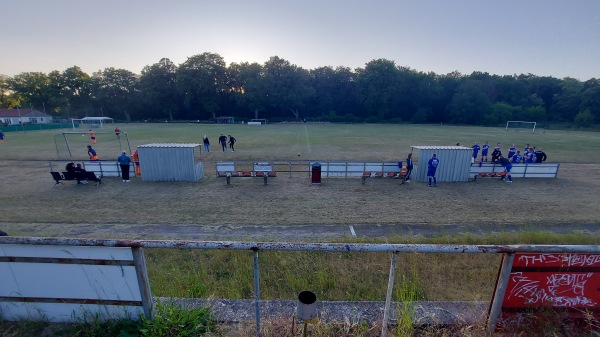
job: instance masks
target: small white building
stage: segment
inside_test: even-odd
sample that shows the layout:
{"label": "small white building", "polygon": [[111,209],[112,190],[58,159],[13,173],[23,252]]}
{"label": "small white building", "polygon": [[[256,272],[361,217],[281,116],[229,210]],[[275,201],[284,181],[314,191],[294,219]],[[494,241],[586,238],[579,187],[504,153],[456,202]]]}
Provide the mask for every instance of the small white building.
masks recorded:
{"label": "small white building", "polygon": [[0,109],[0,123],[6,125],[37,124],[43,124],[52,122],[52,117],[46,113],[33,109],[22,109]]}

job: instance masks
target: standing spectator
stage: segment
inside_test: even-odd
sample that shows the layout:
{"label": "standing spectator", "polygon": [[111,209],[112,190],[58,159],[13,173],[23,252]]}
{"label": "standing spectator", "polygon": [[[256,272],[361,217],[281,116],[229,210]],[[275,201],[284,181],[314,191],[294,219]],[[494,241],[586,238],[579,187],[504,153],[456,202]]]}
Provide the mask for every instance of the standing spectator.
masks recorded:
{"label": "standing spectator", "polygon": [[523,156],[521,154],[519,150],[513,155],[511,159],[510,159],[512,163],[519,163],[523,160]]}
{"label": "standing spectator", "polygon": [[427,174],[428,178],[428,187],[432,187],[432,181],[433,183],[433,187],[437,187],[437,181],[435,175],[437,168],[438,167],[440,162],[435,153],[434,153],[428,162],[428,170]]}
{"label": "standing spectator", "polygon": [[209,153],[210,151],[210,142],[206,134],[205,134],[203,138],[203,142],[205,153]]}
{"label": "standing spectator", "polygon": [[225,135],[221,134],[218,140],[222,147],[222,151],[225,152],[227,148],[227,137]]}
{"label": "standing spectator", "polygon": [[4,139],[5,137],[4,133],[0,130],[0,144],[3,144],[4,143]]}
{"label": "standing spectator", "polygon": [[524,149],[523,155],[526,156],[529,151],[530,145],[531,144],[526,144],[525,148]]}
{"label": "standing spectator", "polygon": [[510,160],[515,154],[517,150],[517,148],[515,144],[512,144],[511,148],[510,146],[509,148],[507,158]]}
{"label": "standing spectator", "polygon": [[117,126],[114,131],[117,138],[120,139],[120,135],[121,131]]}
{"label": "standing spectator", "polygon": [[[505,181],[512,184],[512,177],[510,172],[511,172],[512,165],[508,159],[501,155],[500,156],[498,160],[498,163],[502,165],[504,168],[507,180]],[[500,179],[503,180],[504,180],[504,176]]]}
{"label": "standing spectator", "polygon": [[91,146],[92,145],[88,145],[87,147],[88,151],[89,152],[87,152],[89,156],[91,161],[98,161],[99,159],[96,152]]}
{"label": "standing spectator", "polygon": [[488,143],[488,141],[484,141],[486,142],[482,145],[482,157],[481,162],[488,162],[488,151],[490,147]]}
{"label": "standing spectator", "polygon": [[413,169],[413,166],[412,153],[409,153],[406,160],[406,165],[407,171],[405,181],[406,182],[408,183],[410,178],[410,175]]}
{"label": "standing spectator", "polygon": [[236,140],[233,136],[229,135],[228,134],[229,140],[229,148],[233,151],[235,151],[234,146],[234,145],[236,141]]}
{"label": "standing spectator", "polygon": [[118,162],[120,166],[123,182],[130,182],[129,174],[130,170],[130,165],[132,161],[130,157],[127,155],[126,151],[122,151],[122,153],[118,158]]}
{"label": "standing spectator", "polygon": [[95,144],[96,144],[96,137],[95,133],[91,128],[89,131],[90,138],[92,143]]}
{"label": "standing spectator", "polygon": [[472,157],[473,155],[473,162],[475,162],[479,152],[480,148],[480,147],[476,141],[475,144],[472,146],[473,150]]}
{"label": "standing spectator", "polygon": [[535,151],[535,163],[541,163],[547,160],[547,155],[543,152],[542,148],[539,148],[539,149]]}
{"label": "standing spectator", "polygon": [[492,153],[492,161],[493,163],[497,163],[498,160],[501,155],[502,155],[501,148],[498,144],[494,149]]}

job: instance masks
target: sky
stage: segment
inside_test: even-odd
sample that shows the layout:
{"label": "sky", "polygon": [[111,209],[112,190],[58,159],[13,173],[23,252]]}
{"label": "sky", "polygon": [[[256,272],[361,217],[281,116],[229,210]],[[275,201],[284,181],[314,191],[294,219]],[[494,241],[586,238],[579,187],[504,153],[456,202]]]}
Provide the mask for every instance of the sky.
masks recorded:
{"label": "sky", "polygon": [[0,74],[12,76],[25,72],[48,72],[78,66],[88,74],[110,67],[125,69],[140,75],[143,68],[167,58],[178,66],[189,57],[207,52],[220,54],[226,63],[256,62],[263,64],[275,55],[305,69],[313,69],[324,66],[362,68],[370,61],[382,58],[419,71],[445,74],[456,71],[466,75],[478,71],[501,75],[528,74],[561,78],[570,77],[583,81],[600,77],[600,0],[370,0],[222,0],[216,1],[198,0],[0,0]]}

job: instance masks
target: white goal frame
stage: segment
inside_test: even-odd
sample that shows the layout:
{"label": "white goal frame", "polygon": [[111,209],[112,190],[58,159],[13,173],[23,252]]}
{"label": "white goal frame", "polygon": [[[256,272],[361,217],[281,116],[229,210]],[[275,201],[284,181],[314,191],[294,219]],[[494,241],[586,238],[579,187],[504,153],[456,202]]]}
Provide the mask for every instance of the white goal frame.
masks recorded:
{"label": "white goal frame", "polygon": [[79,119],[75,118],[71,118],[73,130],[77,129],[75,123],[78,122],[78,124],[91,128],[103,128],[105,124],[109,121],[113,123],[114,125],[114,121],[112,118],[106,117],[86,117]]}
{"label": "white goal frame", "polygon": [[258,125],[258,124],[262,125],[266,125],[267,123],[267,119],[253,119],[248,123],[251,124]]}
{"label": "white goal frame", "polygon": [[511,123],[531,124],[533,125],[532,130],[532,132],[535,132],[536,124],[537,124],[536,122],[524,121],[507,121],[505,130],[508,131],[509,127]]}

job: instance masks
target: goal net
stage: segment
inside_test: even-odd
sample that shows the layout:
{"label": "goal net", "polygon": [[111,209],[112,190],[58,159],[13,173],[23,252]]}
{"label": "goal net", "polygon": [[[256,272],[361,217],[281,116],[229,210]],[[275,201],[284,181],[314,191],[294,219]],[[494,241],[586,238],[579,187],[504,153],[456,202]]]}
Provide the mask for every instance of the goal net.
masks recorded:
{"label": "goal net", "polygon": [[253,119],[249,122],[247,123],[250,125],[263,125],[267,124],[267,120],[265,119]]}
{"label": "goal net", "polygon": [[95,132],[96,143],[91,142],[90,132],[62,132],[54,136],[55,147],[56,147],[57,160],[73,160],[84,161],[89,159],[87,152],[87,145],[92,146],[97,152],[101,160],[115,160],[121,153],[121,151],[127,151],[130,155],[132,151],[127,132],[121,132],[118,138],[114,132]]}
{"label": "goal net", "polygon": [[92,129],[93,128],[103,128],[106,123],[110,121],[110,122],[114,123],[113,119],[108,117],[87,117],[79,119],[73,118],[71,119],[72,123],[72,127],[75,131],[80,125],[84,128]]}
{"label": "goal net", "polygon": [[509,128],[517,130],[517,131],[521,129],[530,130],[535,133],[536,123],[537,122],[521,121],[507,121],[506,126],[506,130],[507,132]]}

